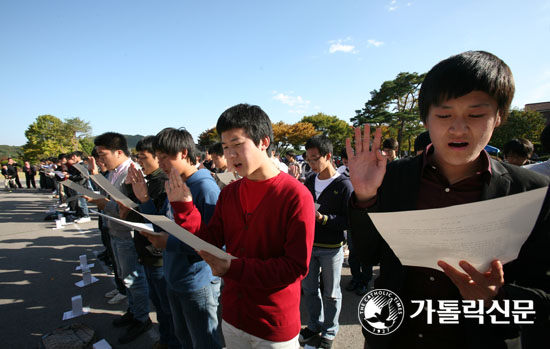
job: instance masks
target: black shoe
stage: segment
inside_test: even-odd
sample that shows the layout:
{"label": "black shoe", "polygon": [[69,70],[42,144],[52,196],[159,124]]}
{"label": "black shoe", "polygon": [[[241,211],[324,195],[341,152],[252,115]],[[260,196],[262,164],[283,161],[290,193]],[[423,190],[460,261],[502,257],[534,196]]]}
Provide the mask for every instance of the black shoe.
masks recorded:
{"label": "black shoe", "polygon": [[134,321],[123,336],[119,337],[118,342],[122,344],[128,343],[134,340],[142,334],[148,331],[152,327],[152,323],[149,317],[146,321],[142,322],[135,320]]}
{"label": "black shoe", "polygon": [[367,293],[368,289],[366,285],[364,284],[360,284],[356,289],[355,291],[356,295],[361,296],[365,295]]}
{"label": "black shoe", "polygon": [[333,340],[325,338],[326,337],[321,337],[321,339],[320,343],[318,347],[319,349],[323,348],[324,349],[331,349],[332,347]]}
{"label": "black shoe", "polygon": [[127,312],[125,314],[118,318],[114,319],[112,323],[114,327],[122,327],[127,326],[133,323],[134,321],[133,313]]}
{"label": "black shoe", "polygon": [[301,330],[299,336],[299,342],[302,346],[309,343],[313,340],[317,338],[320,332],[314,332],[310,330],[310,329],[306,327]]}
{"label": "black shoe", "polygon": [[355,280],[351,280],[348,284],[345,289],[350,292],[356,290],[359,285]]}

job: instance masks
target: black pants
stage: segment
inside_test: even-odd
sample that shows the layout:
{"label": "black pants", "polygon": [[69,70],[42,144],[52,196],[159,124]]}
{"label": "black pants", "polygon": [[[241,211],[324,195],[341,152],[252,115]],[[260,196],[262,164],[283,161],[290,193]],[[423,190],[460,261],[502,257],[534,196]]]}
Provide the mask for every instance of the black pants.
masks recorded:
{"label": "black pants", "polygon": [[36,185],[34,176],[26,175],[26,184],[27,188],[31,188],[30,187],[32,183],[32,187],[36,189]]}

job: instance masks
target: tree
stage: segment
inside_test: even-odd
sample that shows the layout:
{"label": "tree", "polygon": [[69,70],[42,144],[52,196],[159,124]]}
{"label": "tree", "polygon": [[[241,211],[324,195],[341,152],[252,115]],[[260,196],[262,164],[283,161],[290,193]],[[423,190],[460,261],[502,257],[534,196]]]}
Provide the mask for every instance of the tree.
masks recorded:
{"label": "tree", "polygon": [[64,122],[52,115],[40,115],[25,131],[27,142],[22,148],[24,158],[31,161],[35,161],[41,158],[57,156],[61,153],[67,153],[76,150],[84,150],[89,154],[93,146],[93,142],[90,137],[91,129],[89,123],[77,118],[69,118]]}
{"label": "tree", "polygon": [[91,128],[89,123],[77,117],[65,119],[64,125],[65,129],[65,133],[67,137],[70,137],[70,142],[73,151],[80,150],[82,149],[81,145],[81,141],[85,138],[90,136]]}
{"label": "tree", "polygon": [[398,74],[394,80],[386,81],[382,84],[379,90],[373,90],[369,101],[365,103],[365,107],[360,110],[356,110],[356,116],[350,119],[355,126],[361,126],[367,123],[378,127],[386,124],[395,135],[399,144],[398,152],[401,153],[405,140],[410,151],[415,136],[422,132],[422,124],[420,120],[418,109],[418,96],[421,84],[426,74],[410,73],[403,72]]}
{"label": "tree", "polygon": [[345,147],[345,139],[353,136],[353,128],[345,121],[340,119],[336,116],[331,116],[321,113],[310,116],[304,116],[300,121],[312,124],[317,132],[327,136],[331,141],[333,145],[334,153],[337,154]]}
{"label": "tree", "polygon": [[311,123],[300,122],[293,124],[287,124],[281,121],[272,124],[272,126],[274,137],[274,146],[276,150],[281,153],[284,153],[291,148],[299,149],[310,138],[318,133]]}
{"label": "tree", "polygon": [[206,130],[201,133],[198,138],[198,143],[200,146],[207,147],[216,143],[220,141],[219,139],[220,139],[217,132],[216,127],[212,127],[212,128]]}
{"label": "tree", "polygon": [[27,142],[23,147],[23,154],[25,158],[34,161],[44,157],[49,157],[56,156],[60,153],[67,152],[70,148],[70,143],[66,136],[64,123],[58,118],[52,115],[39,115],[35,122],[30,125],[25,132]]}
{"label": "tree", "polygon": [[490,143],[491,145],[500,148],[507,142],[515,138],[524,138],[529,140],[533,143],[537,143],[540,142],[540,136],[545,126],[545,120],[539,112],[535,111],[529,111],[517,109],[512,109],[507,120],[494,130]]}

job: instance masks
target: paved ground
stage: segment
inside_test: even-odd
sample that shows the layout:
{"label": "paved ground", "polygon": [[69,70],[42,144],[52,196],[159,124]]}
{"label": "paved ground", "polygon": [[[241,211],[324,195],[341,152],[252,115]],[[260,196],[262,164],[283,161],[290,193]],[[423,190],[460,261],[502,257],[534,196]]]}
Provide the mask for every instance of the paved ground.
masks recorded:
{"label": "paved ground", "polygon": [[[126,302],[110,306],[103,297],[104,293],[113,289],[112,275],[106,273],[107,269],[95,257],[94,252],[103,250],[95,219],[90,223],[69,225],[60,230],[55,230],[55,223],[44,221],[47,209],[55,203],[50,194],[33,190],[22,189],[11,193],[4,191],[0,183],[0,314],[0,336],[3,348],[36,348],[40,342],[41,336],[63,325],[73,322],[80,322],[95,329],[99,339],[104,338],[112,345],[118,348],[150,348],[158,336],[157,326],[135,341],[124,346],[117,345],[117,338],[124,332],[111,326],[111,321],[126,309]],[[338,348],[363,348],[363,338],[357,318],[357,304],[361,298],[344,290],[343,304],[340,320],[340,330],[333,347]],[[81,274],[75,271],[80,254],[87,254],[89,262],[96,262],[92,272],[99,282],[80,289],[73,284],[81,279]],[[91,307],[91,313],[72,320],[62,321],[63,312],[71,309],[71,296],[82,294],[84,305]],[[342,287],[350,280],[349,268],[344,267],[343,272]],[[152,320],[156,322],[155,313],[150,313]],[[302,322],[305,323],[303,309]]]}

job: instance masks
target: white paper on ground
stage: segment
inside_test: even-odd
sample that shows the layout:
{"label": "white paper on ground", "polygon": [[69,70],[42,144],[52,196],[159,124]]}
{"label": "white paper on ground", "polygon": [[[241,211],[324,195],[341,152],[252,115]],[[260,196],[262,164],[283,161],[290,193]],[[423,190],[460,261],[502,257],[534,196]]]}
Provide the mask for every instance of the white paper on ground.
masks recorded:
{"label": "white paper on ground", "polygon": [[112,348],[108,342],[104,339],[101,340],[93,344],[93,349],[110,349]]}
{"label": "white paper on ground", "polygon": [[174,236],[197,251],[201,250],[206,251],[219,258],[226,259],[236,259],[236,257],[230,255],[224,251],[217,247],[199,238],[166,217],[161,215],[152,215],[140,213],[142,216],[161,228],[168,233]]}
{"label": "white paper on ground", "polygon": [[90,308],[89,307],[85,307],[82,309],[82,313],[74,315],[72,310],[70,310],[66,312],[64,312],[62,320],[66,320],[70,319],[83,315],[87,314],[90,312]]}
{"label": "white paper on ground", "polygon": [[114,200],[123,203],[127,207],[132,208],[136,208],[138,205],[127,197],[111,184],[104,176],[100,174],[90,176],[90,178],[110,195]]}
{"label": "white paper on ground", "polygon": [[[96,265],[93,263],[89,264],[88,263],[85,269],[90,269],[94,267]],[[79,264],[79,266],[76,266],[75,270],[77,271],[82,270],[82,268]]]}
{"label": "white paper on ground", "polygon": [[85,281],[83,280],[81,280],[75,283],[75,285],[81,288],[87,286],[96,282],[99,281],[98,279],[93,276],[91,276],[90,281],[89,283],[85,283]]}
{"label": "white paper on ground", "polygon": [[148,223],[144,223],[132,222],[113,217],[90,209],[89,211],[93,214],[96,214],[100,216],[114,221],[120,224],[135,230],[140,231],[144,231],[150,234],[155,235],[161,235],[161,233],[155,232],[153,227],[152,224]]}
{"label": "white paper on ground", "polygon": [[495,199],[436,209],[383,213],[368,213],[378,231],[404,265],[427,267],[441,270],[437,263],[439,259],[461,270],[457,263],[461,260],[466,260],[481,272],[487,271],[491,261],[498,258],[503,264],[516,259],[521,247],[533,229],[544,199],[547,194],[548,187]]}

